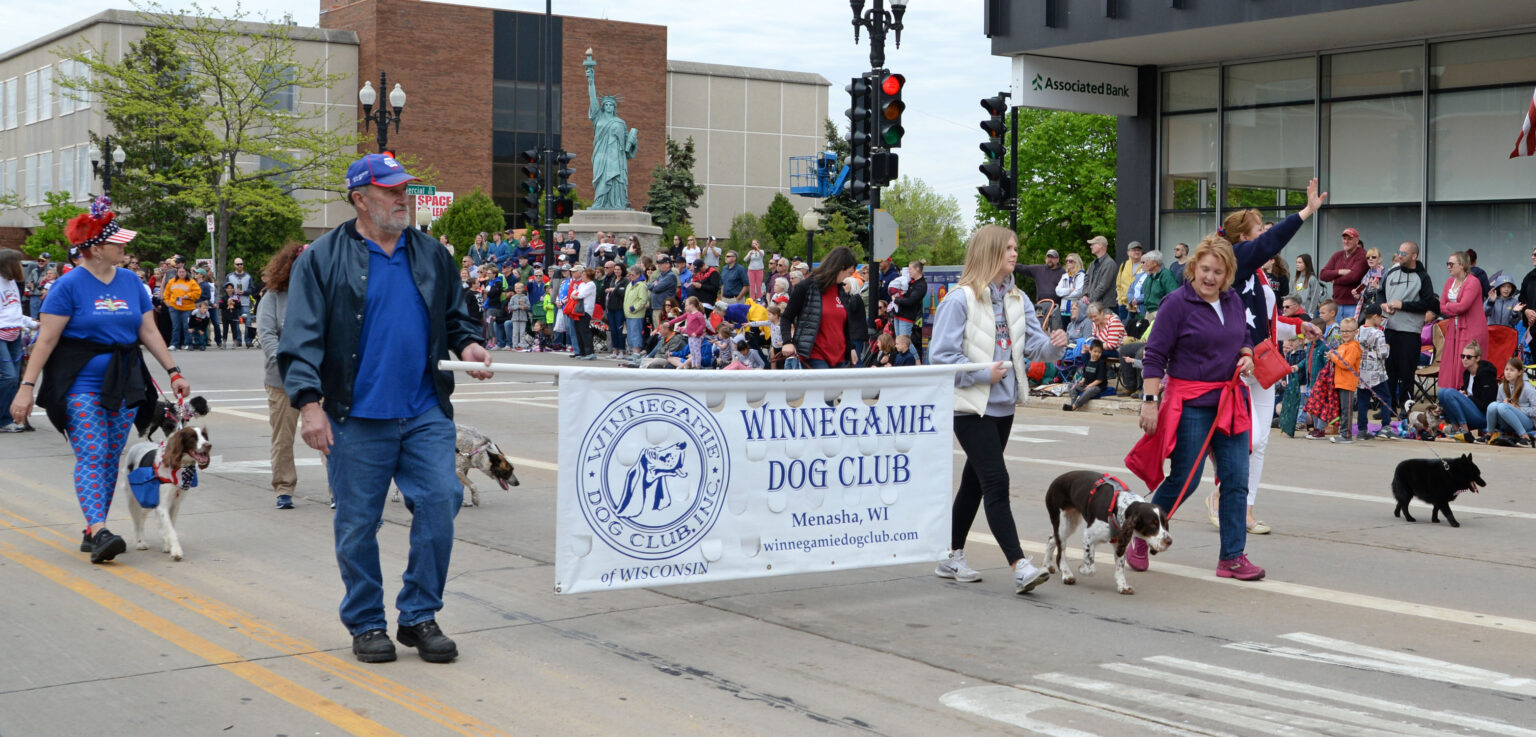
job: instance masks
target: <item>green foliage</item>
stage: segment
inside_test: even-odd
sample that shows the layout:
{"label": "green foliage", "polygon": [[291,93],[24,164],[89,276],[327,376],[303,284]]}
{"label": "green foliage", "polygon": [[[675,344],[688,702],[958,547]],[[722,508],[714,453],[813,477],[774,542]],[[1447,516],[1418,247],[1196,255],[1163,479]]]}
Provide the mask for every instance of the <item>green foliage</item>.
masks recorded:
{"label": "green foliage", "polygon": [[[298,203],[270,182],[253,181],[232,189],[236,212],[231,220],[228,258],[244,258],[248,270],[258,273],[272,255],[290,242],[303,239],[303,212]],[[191,251],[199,254],[208,248],[205,228],[200,250]]]}
{"label": "green foliage", "polygon": [[772,252],[772,248],[769,242],[760,218],[753,213],[745,212],[739,214],[732,219],[729,234],[725,242],[721,246],[723,250],[737,250],[740,254],[749,249],[752,240],[758,240],[765,250]]}
{"label": "green foliage", "polygon": [[941,195],[921,180],[904,176],[883,191],[881,207],[892,215],[899,227],[899,246],[893,255],[895,262],[903,265],[917,259],[924,259],[930,264],[962,264],[965,256],[965,243],[958,203],[954,197]]}
{"label": "green foliage", "polygon": [[[821,214],[823,223],[829,223],[833,213],[842,215],[845,224],[858,242],[865,242],[868,233],[869,215],[867,206],[854,201],[846,188],[836,196],[824,199],[816,211]],[[826,150],[836,154],[839,169],[846,164],[851,152],[851,146],[832,121],[828,118],[824,122],[826,145]]]}
{"label": "green foliage", "polygon": [[482,232],[490,233],[505,230],[504,212],[489,195],[477,188],[474,192],[462,197],[456,196],[451,205],[432,223],[431,231],[434,236],[446,235],[455,248],[457,258],[466,255],[476,236]]}
{"label": "green foliage", "polygon": [[804,234],[799,215],[783,192],[777,192],[760,221],[761,228],[772,245],[764,244],[767,250],[781,252],[789,249],[796,243],[803,240]]}
{"label": "green foliage", "polygon": [[[1040,263],[1047,249],[1057,248],[1064,257],[1070,251],[1087,254],[1085,240],[1097,234],[1114,234],[1116,218],[1116,119],[1112,116],[1020,108],[1018,118],[1019,201],[1018,228],[1020,263]],[[977,194],[976,225],[992,223],[1008,226],[1008,213],[993,207]]]}
{"label": "green foliage", "polygon": [[[214,213],[219,244],[215,275],[223,273],[230,257],[231,223],[256,182],[270,182],[286,192],[301,190],[340,192],[344,172],[364,137],[347,127],[343,131],[326,121],[326,106],[296,104],[296,95],[331,88],[347,75],[328,71],[326,58],[304,63],[298,58],[288,19],[253,18],[239,6],[214,18],[196,7],[174,12],[148,1],[137,5],[148,25],[156,32],[152,43],[114,63],[108,49],[89,46],[56,52],[62,57],[87,65],[89,77],[61,78],[57,85],[67,94],[102,101],[102,114],[131,124],[126,137],[136,145],[163,147],[162,156],[131,157],[129,177],[145,188],[144,198],[165,200],[193,213]],[[178,217],[172,212],[165,247],[172,247],[182,237]],[[140,202],[132,216],[157,217]],[[146,222],[146,231],[153,234],[162,224]],[[258,28],[248,24],[256,19],[269,24]]]}
{"label": "green foliage", "polygon": [[648,191],[648,202],[643,209],[652,215],[653,223],[665,230],[674,225],[686,224],[689,220],[689,209],[696,206],[705,188],[696,184],[693,173],[695,162],[695,145],[691,136],[682,145],[668,135],[666,142],[666,154],[663,162],[652,170],[652,182]]}
{"label": "green foliage", "polygon": [[52,261],[66,262],[68,251],[71,245],[64,235],[65,225],[68,220],[86,211],[86,209],[70,202],[71,196],[69,192],[50,192],[45,195],[48,207],[39,215],[42,225],[34,230],[24,243],[22,250],[29,256],[34,258],[42,252],[48,252]]}
{"label": "green foliage", "polygon": [[690,222],[683,222],[673,223],[663,228],[660,250],[664,252],[671,246],[672,238],[676,236],[686,243],[687,238],[696,235]]}
{"label": "green foliage", "polygon": [[846,246],[853,250],[861,263],[866,262],[865,250],[862,242],[858,240],[851,226],[841,213],[832,213],[823,223],[823,229],[814,236],[815,252],[818,261],[822,255],[840,246]]}

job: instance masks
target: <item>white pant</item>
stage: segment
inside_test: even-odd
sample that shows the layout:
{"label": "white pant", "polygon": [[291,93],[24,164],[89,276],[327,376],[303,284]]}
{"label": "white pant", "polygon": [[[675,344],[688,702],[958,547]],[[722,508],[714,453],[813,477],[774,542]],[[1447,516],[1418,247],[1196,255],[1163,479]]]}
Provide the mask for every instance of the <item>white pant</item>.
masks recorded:
{"label": "white pant", "polygon": [[1266,449],[1270,434],[1274,412],[1276,391],[1274,385],[1267,389],[1261,387],[1254,376],[1244,376],[1244,381],[1250,392],[1250,416],[1252,421],[1247,504],[1251,507],[1255,505],[1257,489],[1261,480]]}

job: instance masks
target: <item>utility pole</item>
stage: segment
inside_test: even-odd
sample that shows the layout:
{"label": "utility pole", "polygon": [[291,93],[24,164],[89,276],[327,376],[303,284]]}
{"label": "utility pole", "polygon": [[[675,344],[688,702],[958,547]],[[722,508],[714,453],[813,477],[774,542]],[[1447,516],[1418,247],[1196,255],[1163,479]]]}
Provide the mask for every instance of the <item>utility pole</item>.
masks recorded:
{"label": "utility pole", "polygon": [[555,147],[553,121],[554,110],[553,77],[556,66],[560,61],[554,51],[552,32],[552,0],[546,0],[546,11],[541,36],[544,64],[544,90],[546,99],[543,135],[544,144],[540,153],[544,181],[543,196],[543,235],[545,242],[545,263],[547,268],[553,265],[557,256],[553,234],[554,222],[554,206],[552,194],[554,190],[552,158]]}

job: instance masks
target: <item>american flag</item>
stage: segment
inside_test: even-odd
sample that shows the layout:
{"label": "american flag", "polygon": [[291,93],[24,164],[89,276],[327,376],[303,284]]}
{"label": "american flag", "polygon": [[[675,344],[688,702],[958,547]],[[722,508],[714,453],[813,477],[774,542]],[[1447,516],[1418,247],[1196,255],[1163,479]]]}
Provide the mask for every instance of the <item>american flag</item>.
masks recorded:
{"label": "american flag", "polygon": [[1526,114],[1521,132],[1517,140],[1516,146],[1509,158],[1514,158],[1520,156],[1536,156],[1536,91],[1533,91],[1533,96],[1531,104]]}

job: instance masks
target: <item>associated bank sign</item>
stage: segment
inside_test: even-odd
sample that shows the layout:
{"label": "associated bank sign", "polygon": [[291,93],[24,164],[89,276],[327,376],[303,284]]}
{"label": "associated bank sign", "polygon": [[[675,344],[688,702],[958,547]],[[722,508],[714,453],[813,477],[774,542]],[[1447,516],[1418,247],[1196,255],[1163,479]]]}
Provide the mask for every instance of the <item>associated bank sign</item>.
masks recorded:
{"label": "associated bank sign", "polygon": [[1135,67],[1027,55],[1013,56],[1013,104],[1018,106],[1135,117],[1137,104],[1137,71]]}

